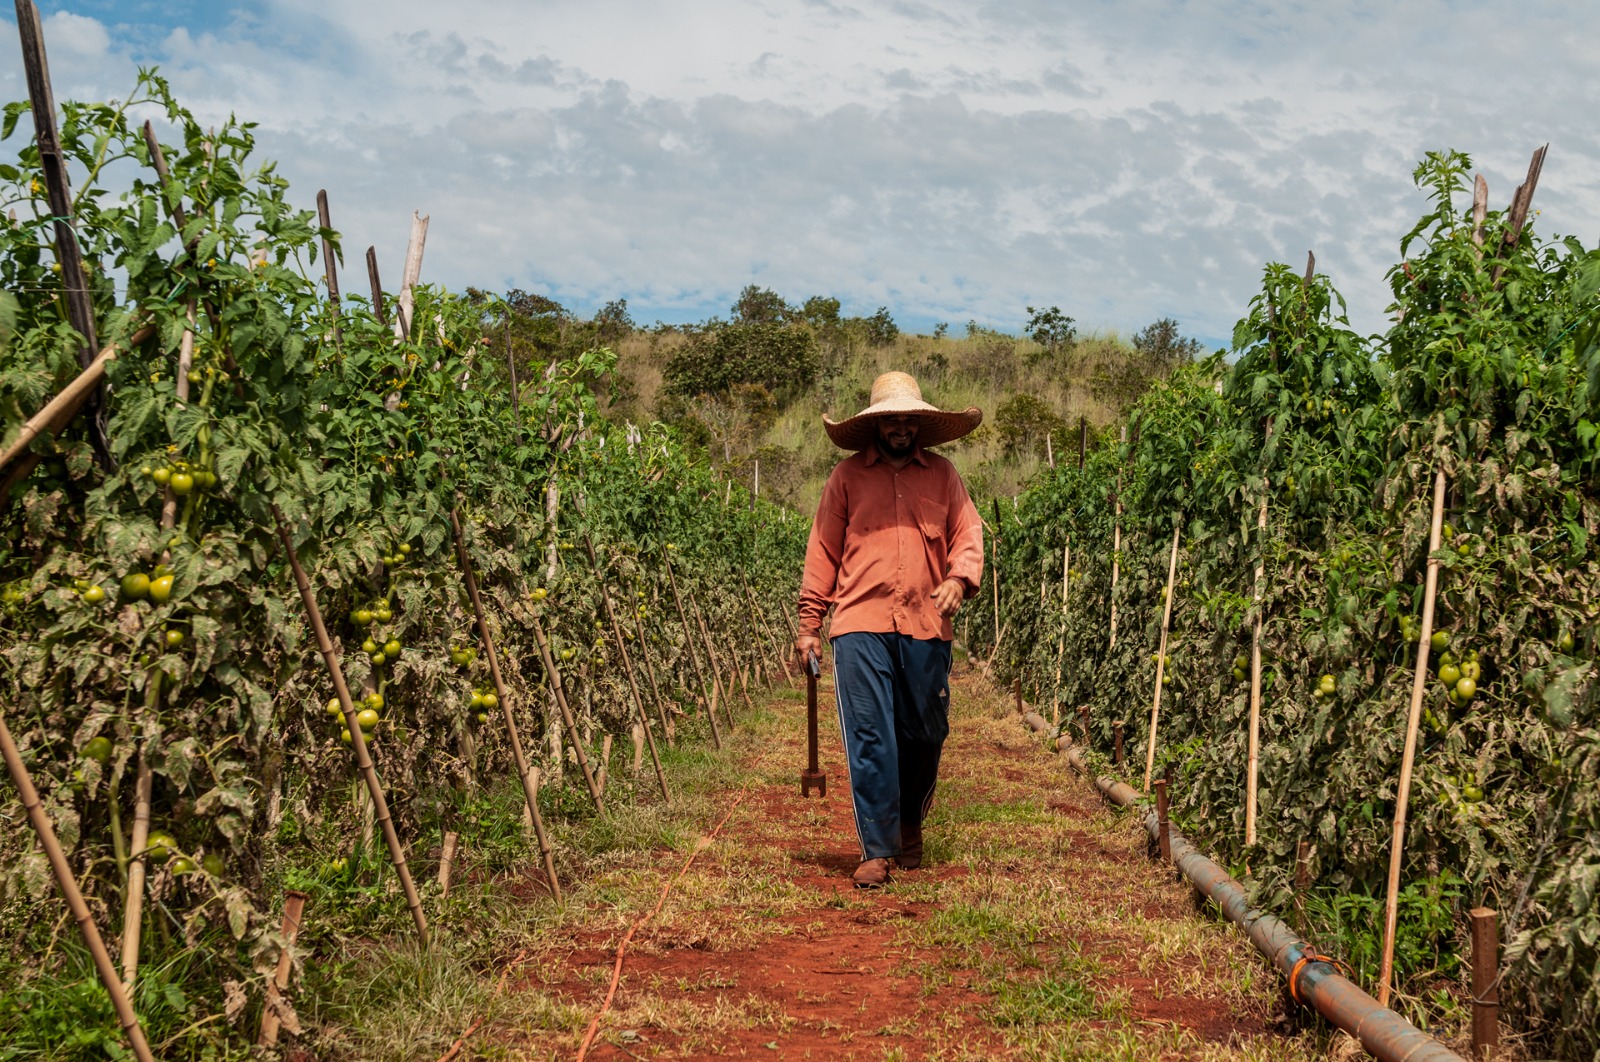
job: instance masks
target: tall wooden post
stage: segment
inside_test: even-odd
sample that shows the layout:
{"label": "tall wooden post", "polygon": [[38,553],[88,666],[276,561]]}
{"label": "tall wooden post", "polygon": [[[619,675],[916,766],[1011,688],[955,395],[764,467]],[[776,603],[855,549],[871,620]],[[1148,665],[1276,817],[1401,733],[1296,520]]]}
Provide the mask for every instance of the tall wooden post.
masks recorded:
{"label": "tall wooden post", "polygon": [[1397,787],[1386,895],[1383,949],[1379,975],[1378,1003],[1387,1007],[1391,994],[1398,895],[1404,851],[1404,839],[1410,787],[1428,672],[1439,567],[1438,553],[1440,548],[1446,480],[1444,470],[1439,470],[1435,475],[1434,493],[1419,642],[1399,780]]}
{"label": "tall wooden post", "polygon": [[[1269,484],[1264,476],[1257,525],[1258,555],[1254,571],[1254,611],[1251,656],[1251,681],[1249,711],[1245,819],[1245,842],[1248,846],[1256,844],[1257,828],[1260,721],[1262,684],[1262,648],[1264,584],[1264,563]],[[1270,440],[1272,425],[1269,419],[1265,435]]]}
{"label": "tall wooden post", "polygon": [[1156,678],[1148,742],[1144,788],[1149,791],[1153,771],[1169,633],[1175,586],[1175,575],[1181,527],[1181,516],[1174,530],[1170,559],[1156,665]]}

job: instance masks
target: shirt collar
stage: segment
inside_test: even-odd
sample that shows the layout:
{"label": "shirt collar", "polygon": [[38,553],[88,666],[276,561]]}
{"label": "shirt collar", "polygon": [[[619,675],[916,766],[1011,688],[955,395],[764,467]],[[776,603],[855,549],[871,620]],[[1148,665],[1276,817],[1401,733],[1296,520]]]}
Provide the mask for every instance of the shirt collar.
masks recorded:
{"label": "shirt collar", "polygon": [[[871,467],[882,460],[882,455],[875,443],[864,451],[864,463],[867,467]],[[913,450],[910,460],[925,468],[929,465],[923,448],[919,446]]]}

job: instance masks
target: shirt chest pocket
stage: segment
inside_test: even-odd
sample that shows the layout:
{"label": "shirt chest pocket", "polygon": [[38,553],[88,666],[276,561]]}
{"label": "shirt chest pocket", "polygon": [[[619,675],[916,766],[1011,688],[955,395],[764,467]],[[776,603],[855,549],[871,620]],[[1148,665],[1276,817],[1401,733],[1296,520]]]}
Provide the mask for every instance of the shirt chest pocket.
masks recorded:
{"label": "shirt chest pocket", "polygon": [[946,525],[949,506],[943,502],[923,497],[918,499],[917,516],[919,526],[925,539],[929,542],[943,543],[946,537]]}

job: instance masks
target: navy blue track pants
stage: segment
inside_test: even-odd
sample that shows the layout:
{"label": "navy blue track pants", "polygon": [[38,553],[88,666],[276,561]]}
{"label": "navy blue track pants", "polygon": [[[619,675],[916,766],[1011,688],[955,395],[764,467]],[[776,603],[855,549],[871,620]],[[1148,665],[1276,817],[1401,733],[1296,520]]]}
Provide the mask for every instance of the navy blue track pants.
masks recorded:
{"label": "navy blue track pants", "polygon": [[837,707],[847,756],[856,824],[864,860],[900,855],[902,825],[919,828],[932,803],[943,742],[948,734],[949,675],[951,664],[951,643],[939,639],[919,640],[902,634],[856,632],[832,638]]}

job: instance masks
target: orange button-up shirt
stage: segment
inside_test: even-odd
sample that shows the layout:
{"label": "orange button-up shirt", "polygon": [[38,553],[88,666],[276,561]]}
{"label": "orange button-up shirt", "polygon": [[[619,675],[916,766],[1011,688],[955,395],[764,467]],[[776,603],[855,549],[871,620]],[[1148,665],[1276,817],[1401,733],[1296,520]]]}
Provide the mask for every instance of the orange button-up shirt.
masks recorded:
{"label": "orange button-up shirt", "polygon": [[966,599],[976,595],[983,568],[982,522],[962,480],[950,460],[918,448],[898,471],[872,446],[842,461],[829,476],[811,529],[799,601],[800,634],[817,636],[830,606],[834,608],[831,637],[854,632],[903,633],[915,638],[953,640],[952,623],[937,612],[930,595],[947,577],[961,581]]}

